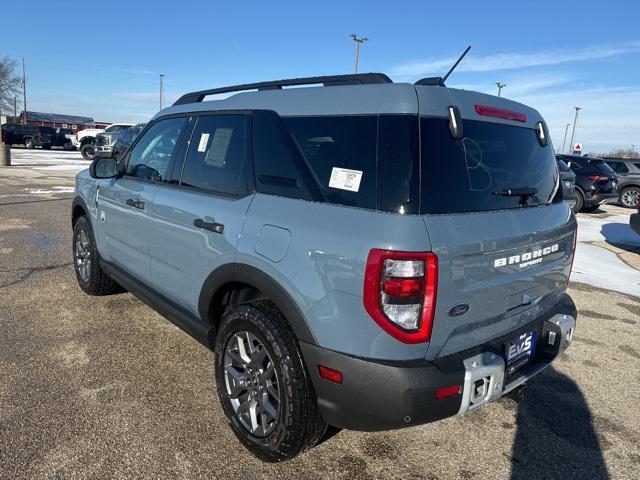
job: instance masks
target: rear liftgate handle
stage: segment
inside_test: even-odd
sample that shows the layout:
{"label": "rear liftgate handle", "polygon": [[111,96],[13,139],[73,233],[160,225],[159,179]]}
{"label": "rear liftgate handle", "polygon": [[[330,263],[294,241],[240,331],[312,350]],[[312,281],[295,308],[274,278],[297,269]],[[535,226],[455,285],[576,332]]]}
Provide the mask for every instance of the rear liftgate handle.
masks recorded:
{"label": "rear liftgate handle", "polygon": [[211,222],[206,222],[201,219],[194,219],[193,225],[199,228],[211,231],[217,233],[222,234],[224,231],[224,225],[219,223]]}

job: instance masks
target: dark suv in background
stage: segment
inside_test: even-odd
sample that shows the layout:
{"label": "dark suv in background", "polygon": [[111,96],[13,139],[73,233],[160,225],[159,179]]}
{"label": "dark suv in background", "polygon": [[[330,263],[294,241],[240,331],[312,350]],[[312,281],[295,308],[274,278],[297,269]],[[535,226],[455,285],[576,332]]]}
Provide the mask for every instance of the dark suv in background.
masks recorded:
{"label": "dark suv in background", "polygon": [[640,199],[640,159],[622,158],[605,158],[606,163],[614,170],[619,177],[618,194],[619,192],[619,201],[622,206],[629,208],[636,208]]}
{"label": "dark suv in background", "polygon": [[2,136],[3,142],[9,145],[23,145],[27,148],[32,149],[37,146],[41,146],[45,149],[51,148],[53,135],[55,135],[55,129],[48,127],[44,127],[33,125],[11,124],[2,124]]}
{"label": "dark suv in background", "polygon": [[575,214],[578,212],[574,209],[576,205],[575,186],[576,175],[562,159],[556,158],[559,172],[563,199],[570,205]]}
{"label": "dark suv in background", "polygon": [[574,212],[584,211],[589,212],[597,210],[600,205],[607,203],[612,203],[618,199],[617,187],[618,183],[618,177],[612,168],[602,159],[592,157],[572,155],[557,155],[555,159],[564,161],[576,175],[575,188],[575,201]]}

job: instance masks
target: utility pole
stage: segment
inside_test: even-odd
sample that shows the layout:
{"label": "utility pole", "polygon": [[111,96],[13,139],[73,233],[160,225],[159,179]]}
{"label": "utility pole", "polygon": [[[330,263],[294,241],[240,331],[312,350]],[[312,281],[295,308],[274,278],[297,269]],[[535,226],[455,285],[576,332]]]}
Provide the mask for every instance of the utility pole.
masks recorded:
{"label": "utility pole", "polygon": [[499,82],[496,82],[496,84],[498,88],[498,97],[501,97],[501,92],[503,88],[507,86],[507,84]]}
{"label": "utility pole", "polygon": [[163,80],[165,75],[163,74],[159,74],[160,80],[160,110],[162,110],[163,106]]}
{"label": "utility pole", "polygon": [[360,45],[368,40],[369,39],[365,36],[359,37],[354,33],[353,32],[350,36],[354,41],[356,45],[355,54],[355,56],[354,73],[357,74],[358,72],[359,55]]}
{"label": "utility pole", "polygon": [[[574,143],[574,139],[577,121],[578,119],[578,113],[581,109],[581,107],[576,106],[575,109],[575,116],[572,130],[572,134],[570,143],[570,147],[573,148]],[[571,152],[573,153],[573,149]]]}
{"label": "utility pole", "polygon": [[17,118],[17,99],[15,95],[14,98],[14,118]]}
{"label": "utility pole", "polygon": [[562,148],[561,153],[564,153],[565,149],[566,137],[567,137],[568,129],[571,124],[569,123],[567,123],[565,129],[565,131],[563,139]]}
{"label": "utility pole", "polygon": [[24,57],[22,57],[23,75],[23,89],[24,111],[24,115],[23,124],[27,125],[27,104],[26,83],[26,74]]}

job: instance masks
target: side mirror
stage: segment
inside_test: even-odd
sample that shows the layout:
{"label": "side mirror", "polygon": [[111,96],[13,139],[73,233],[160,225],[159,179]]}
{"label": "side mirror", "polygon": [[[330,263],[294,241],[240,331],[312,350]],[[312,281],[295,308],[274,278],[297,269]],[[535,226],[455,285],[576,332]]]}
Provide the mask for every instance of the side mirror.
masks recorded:
{"label": "side mirror", "polygon": [[90,177],[97,179],[113,178],[118,176],[118,163],[115,158],[107,157],[95,159],[89,167]]}

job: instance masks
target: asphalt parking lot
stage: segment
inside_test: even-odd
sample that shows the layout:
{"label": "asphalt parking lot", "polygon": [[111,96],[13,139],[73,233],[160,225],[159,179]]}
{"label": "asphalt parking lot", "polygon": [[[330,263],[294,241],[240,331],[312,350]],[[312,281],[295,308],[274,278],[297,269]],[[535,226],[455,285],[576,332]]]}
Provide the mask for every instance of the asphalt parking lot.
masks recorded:
{"label": "asphalt parking lot", "polygon": [[0,478],[227,478],[326,479],[330,478],[425,479],[637,479],[640,475],[640,313],[640,260],[640,246],[624,229],[624,218],[630,211],[608,205],[595,215],[579,214],[580,225],[588,234],[581,242],[576,267],[581,283],[571,282],[569,290],[580,311],[575,343],[550,369],[530,383],[528,399],[519,404],[504,399],[466,416],[400,431],[373,433],[344,431],[289,463],[274,465],[261,463],[245,451],[231,433],[217,400],[212,372],[212,353],[128,293],[100,298],[85,296],[76,284],[71,255],[70,204],[74,173],[87,165],[76,153],[14,151],[15,167],[0,170],[0,433]]}

